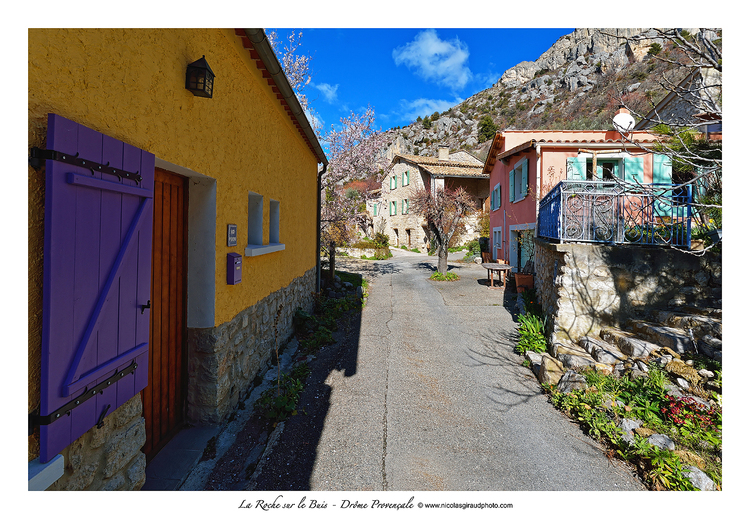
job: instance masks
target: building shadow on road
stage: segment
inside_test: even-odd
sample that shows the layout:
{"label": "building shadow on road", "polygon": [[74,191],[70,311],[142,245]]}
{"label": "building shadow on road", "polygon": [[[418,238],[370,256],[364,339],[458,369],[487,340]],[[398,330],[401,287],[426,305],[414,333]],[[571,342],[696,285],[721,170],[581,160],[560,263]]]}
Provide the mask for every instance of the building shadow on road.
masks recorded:
{"label": "building shadow on road", "polygon": [[[326,419],[331,406],[331,394],[330,377],[337,373],[350,377],[356,375],[362,312],[361,308],[347,312],[338,322],[338,328],[333,335],[336,343],[324,347],[315,353],[315,359],[310,363],[311,371],[305,382],[305,388],[300,397],[295,415],[287,418],[277,443],[266,458],[261,460],[254,480],[250,482],[249,490],[266,491],[287,491],[310,490],[313,471],[319,450],[323,448],[320,443]],[[356,272],[372,280],[380,276],[396,272],[398,268],[384,262],[358,262]],[[347,267],[339,263],[341,269]]]}

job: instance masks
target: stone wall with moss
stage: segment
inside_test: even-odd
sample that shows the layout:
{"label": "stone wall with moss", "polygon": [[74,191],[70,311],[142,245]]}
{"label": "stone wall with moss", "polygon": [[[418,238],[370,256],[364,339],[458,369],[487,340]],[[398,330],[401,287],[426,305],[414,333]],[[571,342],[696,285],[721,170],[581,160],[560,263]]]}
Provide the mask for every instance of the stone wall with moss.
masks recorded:
{"label": "stone wall with moss", "polygon": [[293,334],[293,320],[295,312],[300,308],[309,312],[313,308],[316,280],[315,267],[287,286],[270,294],[257,303],[240,312],[235,318],[214,328],[188,329],[188,421],[193,424],[217,424],[224,420],[253,386],[255,377],[262,374],[273,363],[276,345],[283,346]]}
{"label": "stone wall with moss", "polygon": [[65,467],[63,476],[50,486],[48,490],[139,490],[145,482],[146,455],[140,451],[146,440],[145,420],[142,414],[142,403],[140,393],[104,419],[101,428],[94,427],[62,451]]}
{"label": "stone wall with moss", "polygon": [[548,322],[553,340],[566,339],[576,341],[582,336],[597,335],[603,326],[620,326],[630,319],[645,317],[650,310],[688,305],[721,305],[722,292],[721,257],[713,254],[697,256],[674,249],[636,246],[617,246],[577,243],[555,244],[536,238],[534,262],[537,297],[548,315]]}

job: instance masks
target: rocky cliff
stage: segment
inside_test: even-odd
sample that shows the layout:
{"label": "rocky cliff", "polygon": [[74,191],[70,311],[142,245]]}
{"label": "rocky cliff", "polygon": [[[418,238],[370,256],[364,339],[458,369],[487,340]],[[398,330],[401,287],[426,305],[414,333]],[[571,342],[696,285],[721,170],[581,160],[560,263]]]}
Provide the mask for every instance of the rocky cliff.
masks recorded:
{"label": "rocky cliff", "polygon": [[[396,153],[436,156],[438,144],[447,144],[453,151],[464,149],[484,160],[489,143],[488,138],[497,129],[608,129],[617,106],[624,100],[631,109],[647,111],[652,102],[657,102],[667,93],[663,78],[678,79],[686,72],[660,58],[680,59],[682,52],[669,42],[660,38],[655,30],[646,28],[626,29],[576,29],[573,33],[563,36],[534,62],[522,62],[507,70],[493,86],[472,96],[441,114],[435,113],[404,127],[389,130],[389,147],[385,152],[390,158]],[[487,125],[490,131],[480,131]]]}

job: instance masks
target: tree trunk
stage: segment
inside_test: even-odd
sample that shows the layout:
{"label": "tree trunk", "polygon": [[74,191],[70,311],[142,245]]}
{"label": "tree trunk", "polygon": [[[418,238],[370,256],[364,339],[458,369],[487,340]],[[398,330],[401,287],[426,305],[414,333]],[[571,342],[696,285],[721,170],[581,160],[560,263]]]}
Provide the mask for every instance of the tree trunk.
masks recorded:
{"label": "tree trunk", "polygon": [[442,245],[438,245],[437,249],[438,259],[438,264],[437,268],[438,272],[444,275],[447,274],[447,270],[448,266],[447,264],[448,256],[448,250],[447,246]]}

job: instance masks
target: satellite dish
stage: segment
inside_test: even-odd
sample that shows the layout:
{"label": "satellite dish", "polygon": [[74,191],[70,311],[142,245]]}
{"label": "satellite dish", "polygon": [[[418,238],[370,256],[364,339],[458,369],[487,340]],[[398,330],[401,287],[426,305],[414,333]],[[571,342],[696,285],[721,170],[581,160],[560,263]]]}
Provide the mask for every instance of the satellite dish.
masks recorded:
{"label": "satellite dish", "polygon": [[614,116],[613,120],[614,128],[623,133],[630,133],[635,125],[635,121],[633,117],[628,113],[619,113]]}

